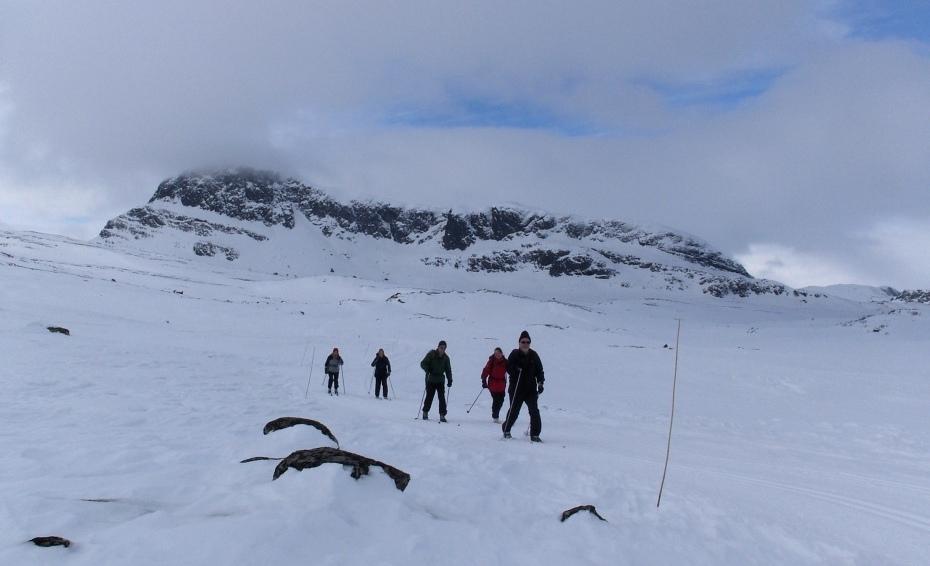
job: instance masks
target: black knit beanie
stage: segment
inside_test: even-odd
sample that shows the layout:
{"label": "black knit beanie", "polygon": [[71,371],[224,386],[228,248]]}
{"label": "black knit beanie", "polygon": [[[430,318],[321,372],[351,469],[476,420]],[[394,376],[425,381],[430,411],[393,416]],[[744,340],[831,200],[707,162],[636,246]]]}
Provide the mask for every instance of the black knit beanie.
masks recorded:
{"label": "black knit beanie", "polygon": [[531,342],[531,339],[529,333],[525,330],[523,330],[520,335],[519,339],[521,340],[525,338],[526,339]]}

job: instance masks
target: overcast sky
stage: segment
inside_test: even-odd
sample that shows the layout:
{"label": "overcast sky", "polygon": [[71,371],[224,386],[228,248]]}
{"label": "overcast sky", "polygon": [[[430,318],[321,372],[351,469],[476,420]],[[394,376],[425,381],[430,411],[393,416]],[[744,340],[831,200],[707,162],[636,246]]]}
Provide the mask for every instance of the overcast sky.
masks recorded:
{"label": "overcast sky", "polygon": [[0,223],[89,239],[109,218],[148,200],[160,180],[190,169],[239,165],[276,169],[329,191],[336,199],[368,198],[419,206],[480,210],[495,204],[518,203],[555,212],[664,225],[698,235],[743,262],[752,273],[798,286],[847,282],[929,288],[930,277],[930,6],[903,0],[640,1],[294,2],[165,1],[153,2],[0,0]]}

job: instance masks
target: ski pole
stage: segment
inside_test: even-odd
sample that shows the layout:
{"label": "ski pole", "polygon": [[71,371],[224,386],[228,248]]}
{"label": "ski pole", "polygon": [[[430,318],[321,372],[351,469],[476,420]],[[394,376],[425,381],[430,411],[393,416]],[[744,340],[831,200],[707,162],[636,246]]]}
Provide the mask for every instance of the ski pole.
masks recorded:
{"label": "ski pole", "polygon": [[[366,343],[365,350],[364,348],[363,352],[368,352],[370,347],[370,343]],[[370,383],[368,393],[370,396],[371,392],[372,384]],[[372,375],[372,381],[374,377],[374,372]],[[368,354],[364,354],[362,355],[366,355]]]}
{"label": "ski pole", "polygon": [[370,382],[368,393],[369,397],[371,394],[372,384],[373,384],[375,377],[373,372]]}
{"label": "ski pole", "polygon": [[309,374],[307,386],[305,394],[305,399],[308,398],[309,393],[310,385],[312,378],[313,369],[315,358],[315,347],[314,345],[313,351],[313,355],[311,363],[310,373]]}
{"label": "ski pole", "polygon": [[[504,426],[508,426],[508,422],[512,428],[512,424],[510,420],[515,397],[519,394],[519,389],[520,381],[522,377],[522,367],[518,374],[518,378],[516,384],[513,389],[513,393],[510,397],[510,401],[507,416],[504,422]],[[505,431],[509,433],[509,430]]]}
{"label": "ski pole", "polygon": [[426,383],[424,383],[424,387],[423,394],[421,398],[421,401],[418,407],[418,411],[417,415],[415,418],[417,420],[422,412],[423,403],[425,400],[425,398],[427,387]]}
{"label": "ski pole", "polygon": [[[529,423],[528,421],[527,427],[524,433],[524,436],[529,437],[530,435],[532,424],[532,418],[530,415],[529,419]],[[536,382],[534,386],[534,391],[538,391],[538,378],[533,378]],[[538,401],[538,397],[537,395],[537,399]],[[538,411],[538,407],[537,405],[537,409]]]}
{"label": "ski pole", "polygon": [[678,326],[676,336],[675,361],[673,381],[671,414],[666,457],[659,493],[657,500],[657,508],[659,507],[666,477],[667,470],[670,452],[670,447],[675,405],[675,396],[677,380],[678,354],[681,324],[681,320],[678,318]]}
{"label": "ski pole", "polygon": [[483,392],[484,392],[485,388],[482,388],[479,392],[474,401],[466,412],[466,413],[470,413],[470,412]]}
{"label": "ski pole", "polygon": [[388,384],[390,387],[392,396],[395,401],[397,399],[396,392],[393,386],[393,382],[390,380],[390,376],[387,377]]}
{"label": "ski pole", "polygon": [[345,375],[344,371],[340,367],[340,371],[338,375],[342,378],[342,383],[343,389],[345,394],[347,394],[347,387]]}

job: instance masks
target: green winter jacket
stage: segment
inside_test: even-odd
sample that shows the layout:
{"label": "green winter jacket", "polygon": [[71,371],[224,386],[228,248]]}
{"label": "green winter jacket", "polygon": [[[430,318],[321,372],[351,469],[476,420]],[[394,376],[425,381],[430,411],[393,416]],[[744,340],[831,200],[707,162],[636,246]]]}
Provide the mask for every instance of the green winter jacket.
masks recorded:
{"label": "green winter jacket", "polygon": [[441,355],[435,350],[430,350],[423,359],[420,365],[427,375],[427,381],[436,384],[442,384],[444,375],[450,384],[452,380],[451,364],[448,354]]}

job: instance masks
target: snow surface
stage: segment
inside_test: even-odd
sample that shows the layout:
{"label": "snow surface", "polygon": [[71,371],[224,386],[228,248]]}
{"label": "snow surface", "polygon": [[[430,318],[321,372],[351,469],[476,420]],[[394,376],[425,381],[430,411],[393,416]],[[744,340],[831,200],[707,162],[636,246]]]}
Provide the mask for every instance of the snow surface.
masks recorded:
{"label": "snow surface", "polygon": [[[152,251],[132,253],[42,234],[0,231],[0,381],[3,391],[0,437],[0,564],[620,564],[930,564],[930,423],[926,409],[930,393],[930,308],[828,299],[807,303],[770,296],[730,300],[633,288],[599,298],[595,281],[522,277],[522,294],[450,288],[451,279],[431,290],[336,275],[286,278],[239,270],[220,261],[187,261]],[[490,420],[488,395],[483,393],[471,414],[465,410],[480,391],[479,371],[495,345],[510,350],[525,327],[546,366],[546,391],[540,398],[544,444],[531,444],[524,435],[525,411],[507,442]],[[274,456],[333,443],[308,426],[261,435],[264,423],[279,416],[304,416],[327,423],[344,448],[394,465],[413,476],[404,493],[377,468],[357,482],[338,464],[287,474],[272,482],[273,462],[237,463],[248,456]],[[448,340],[454,376],[448,424],[415,420],[424,383],[417,362],[441,338]],[[674,349],[676,318],[683,319],[671,464],[660,509],[656,499],[666,449]],[[368,395],[373,353],[381,346],[391,358],[396,399],[380,402]],[[331,399],[321,384],[323,358],[336,345],[346,358],[344,395]],[[23,541],[46,534],[67,537],[71,548],[37,548]],[[584,513],[560,523],[563,509],[593,503],[609,523]],[[587,287],[565,302],[553,302],[568,285]],[[70,337],[46,331],[52,325],[70,328]],[[488,289],[505,274],[485,275]]]}

